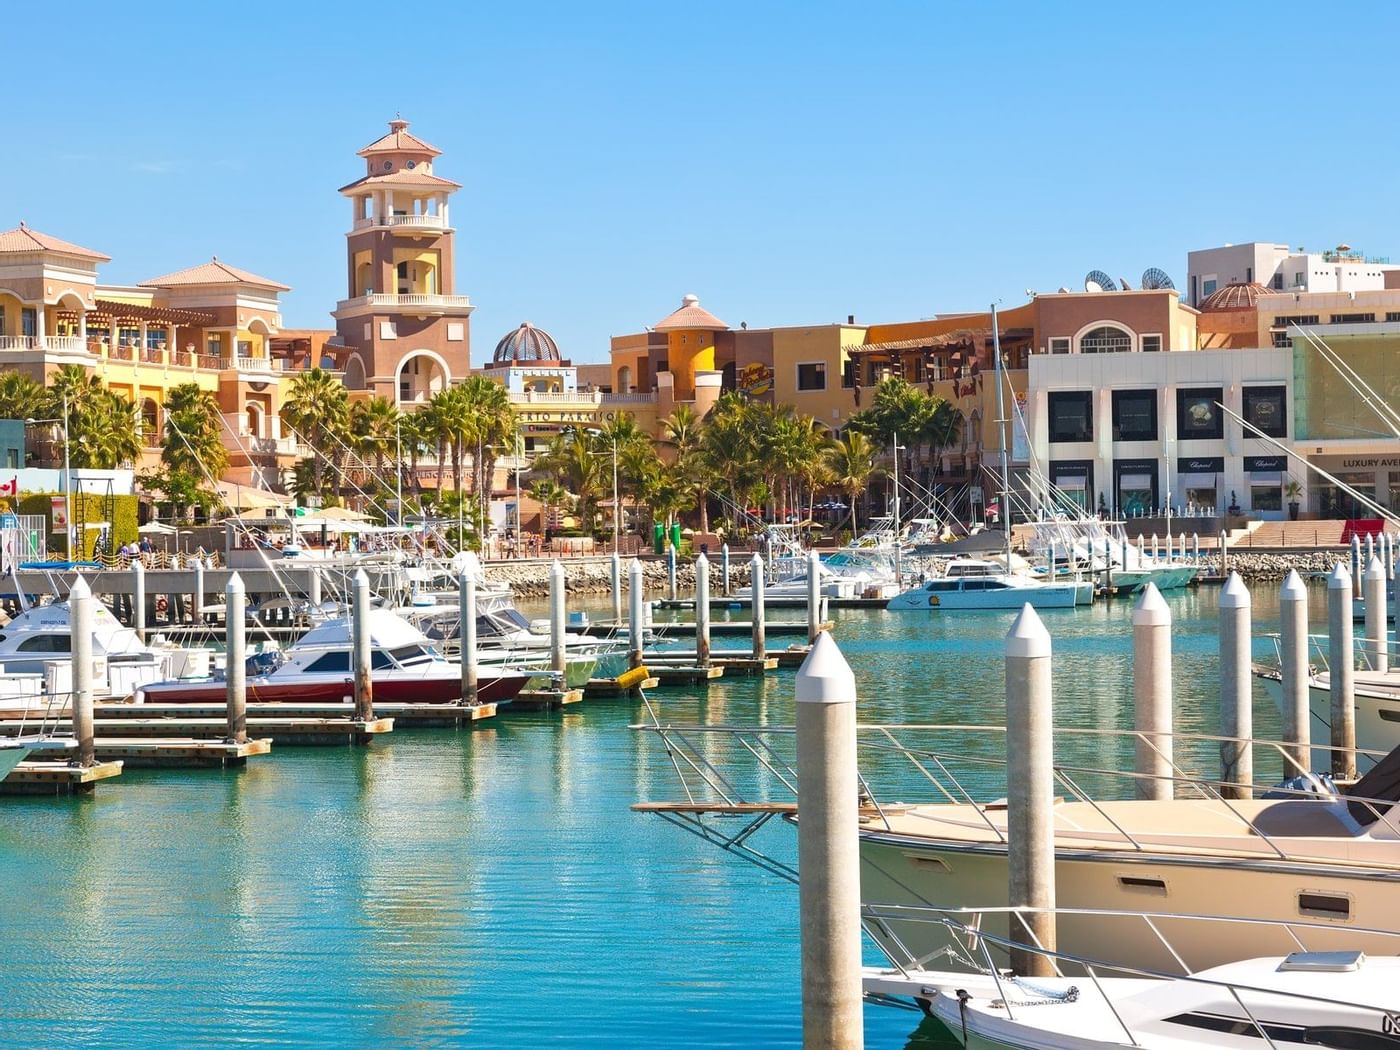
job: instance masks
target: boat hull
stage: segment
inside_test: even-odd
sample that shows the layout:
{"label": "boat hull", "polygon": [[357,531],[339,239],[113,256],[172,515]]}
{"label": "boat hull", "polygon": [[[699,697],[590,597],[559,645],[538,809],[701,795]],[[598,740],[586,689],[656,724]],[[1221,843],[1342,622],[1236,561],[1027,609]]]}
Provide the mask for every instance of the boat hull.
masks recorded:
{"label": "boat hull", "polygon": [[1078,586],[1074,584],[1057,584],[1043,587],[1009,588],[993,591],[954,591],[940,592],[910,591],[889,600],[885,608],[894,611],[936,611],[1019,610],[1027,603],[1038,609],[1049,608],[1072,608],[1079,604],[1077,596]]}
{"label": "boat hull", "polygon": [[[1361,749],[1388,752],[1400,745],[1400,681],[1396,681],[1395,692],[1383,689],[1367,688],[1362,677],[1366,672],[1359,672],[1354,691],[1356,746]],[[1324,676],[1314,676],[1309,685],[1310,739],[1319,744],[1330,744],[1331,708],[1330,682]],[[1282,703],[1282,685],[1276,674],[1260,674],[1266,692],[1278,708]],[[1331,767],[1331,753],[1323,748],[1312,751],[1312,770],[1325,771]],[[1363,773],[1375,765],[1375,760],[1371,756],[1357,755],[1358,770]]]}
{"label": "boat hull", "polygon": [[[344,675],[300,675],[279,680],[275,675],[247,679],[247,700],[251,703],[343,703],[353,698],[353,679]],[[376,677],[373,681],[373,698],[378,701],[397,703],[460,703],[462,698],[460,676]],[[223,702],[226,698],[226,684],[223,680],[208,679],[157,683],[138,690],[137,702],[205,704]],[[525,674],[483,674],[479,677],[478,700],[484,703],[503,703],[517,695],[529,679]]]}
{"label": "boat hull", "polygon": [[4,779],[21,762],[30,754],[31,749],[20,742],[7,741],[0,744],[0,780]]}

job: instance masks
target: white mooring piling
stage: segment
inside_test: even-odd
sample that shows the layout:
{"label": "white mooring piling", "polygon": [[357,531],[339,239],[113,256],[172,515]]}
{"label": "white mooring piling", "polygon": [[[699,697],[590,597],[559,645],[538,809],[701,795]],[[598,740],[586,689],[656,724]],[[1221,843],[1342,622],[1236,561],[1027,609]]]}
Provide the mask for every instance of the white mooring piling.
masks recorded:
{"label": "white mooring piling", "polygon": [[312,611],[319,610],[322,603],[322,579],[320,567],[312,566],[308,575],[308,600]]}
{"label": "white mooring piling", "polygon": [[1354,661],[1353,582],[1344,565],[1338,562],[1328,579],[1328,659],[1330,694],[1330,726],[1331,766],[1334,777],[1352,780],[1356,774],[1355,697]]}
{"label": "white mooring piling", "polygon": [[751,573],[752,635],[752,658],[757,659],[766,659],[765,590],[764,563],[760,554],[755,551],[750,562]]}
{"label": "white mooring piling", "polygon": [[1379,558],[1373,555],[1368,562],[1363,583],[1367,660],[1370,670],[1384,673],[1388,668],[1388,633],[1387,620],[1389,611],[1386,596],[1387,587],[1384,567]]}
{"label": "white mooring piling", "polygon": [[678,598],[677,567],[677,552],[675,546],[668,542],[666,549],[666,555],[668,590],[668,599],[674,603]]}
{"label": "white mooring piling", "polygon": [[197,558],[192,561],[193,579],[193,587],[191,595],[191,618],[194,625],[202,624],[204,615],[205,579],[205,567],[203,559]]}
{"label": "white mooring piling", "polygon": [[1237,572],[1232,572],[1223,587],[1219,598],[1220,624],[1221,736],[1235,739],[1220,742],[1222,793],[1226,798],[1252,798],[1252,750],[1249,741],[1252,737],[1252,602],[1249,590]]}
{"label": "white mooring piling", "polygon": [[806,598],[807,602],[808,640],[809,644],[814,643],[821,628],[822,618],[821,614],[822,594],[821,559],[817,551],[813,550],[808,553]]}
{"label": "white mooring piling", "polygon": [[132,599],[132,625],[143,643],[146,639],[146,591],[145,568],[140,559],[136,557],[131,564],[133,594]]}
{"label": "white mooring piling", "polygon": [[825,633],[816,640],[795,677],[796,759],[799,788],[798,852],[803,1034],[804,1048],[858,1050],[863,1044],[862,975],[856,693],[854,675],[835,641]]}
{"label": "white mooring piling", "polygon": [[557,558],[551,565],[549,571],[549,618],[551,669],[558,675],[563,675],[566,669],[566,579],[564,567]]}
{"label": "white mooring piling", "polygon": [[1160,555],[1159,538],[1155,532],[1151,535],[1150,544],[1150,548],[1151,556],[1154,562],[1160,560]]}
{"label": "white mooring piling", "polygon": [[621,557],[618,551],[614,550],[611,555],[610,562],[610,581],[612,616],[614,629],[619,628],[622,622],[622,567]]}
{"label": "white mooring piling", "polygon": [[246,589],[239,573],[235,572],[230,575],[225,588],[226,644],[226,664],[225,668],[227,737],[230,742],[245,744],[248,740],[247,728],[246,639]]}
{"label": "white mooring piling", "polygon": [[1350,547],[1350,555],[1349,570],[1353,588],[1353,597],[1361,597],[1361,585],[1363,566],[1361,559],[1361,542],[1358,534],[1353,534]]}
{"label": "white mooring piling", "polygon": [[721,545],[723,595],[728,598],[731,594],[731,565],[729,544],[726,542]]}
{"label": "white mooring piling", "polygon": [[1139,799],[1170,800],[1174,797],[1173,764],[1172,618],[1170,609],[1154,583],[1147,582],[1133,610],[1134,663],[1133,668],[1136,741],[1136,794]]}
{"label": "white mooring piling", "polygon": [[1228,563],[1228,536],[1226,530],[1222,529],[1219,534],[1220,574],[1222,578],[1227,578],[1229,574]]}
{"label": "white mooring piling", "polygon": [[698,555],[695,564],[695,603],[697,664],[702,667],[710,667],[711,651],[710,611],[709,605],[710,585],[710,567],[708,557],[703,552]]}
{"label": "white mooring piling", "polygon": [[1296,569],[1289,571],[1280,593],[1281,635],[1280,639],[1281,711],[1283,718],[1283,735],[1286,751],[1296,765],[1285,769],[1287,776],[1310,770],[1310,739],[1308,605],[1307,589]]}
{"label": "white mooring piling", "polygon": [[1383,561],[1385,565],[1388,581],[1393,581],[1395,577],[1395,538],[1387,531],[1382,533],[1383,549]]}
{"label": "white mooring piling", "polygon": [[1375,557],[1376,551],[1374,534],[1368,533],[1365,539],[1365,548],[1363,562],[1363,567],[1368,567],[1371,560]]}
{"label": "white mooring piling", "polygon": [[71,718],[73,735],[77,745],[77,764],[82,767],[95,765],[93,674],[93,637],[95,625],[95,600],[85,579],[80,574],[69,589],[72,679]]}
{"label": "white mooring piling", "polygon": [[477,703],[479,691],[479,659],[477,635],[477,601],[475,577],[467,570],[459,575],[460,662],[461,668],[461,699],[464,704]]}
{"label": "white mooring piling", "polygon": [[629,668],[634,669],[643,666],[643,651],[645,624],[645,607],[643,569],[639,559],[635,558],[629,563],[629,614],[628,618],[629,640]]}
{"label": "white mooring piling", "polygon": [[373,688],[371,670],[372,646],[370,624],[370,586],[368,578],[363,569],[357,569],[352,580],[352,648],[353,694],[356,721],[369,721],[373,719]]}
{"label": "white mooring piling", "polygon": [[[1050,635],[1029,602],[1018,615],[1005,639],[1008,855],[1009,905],[1036,910],[1011,916],[1010,940],[1053,951],[1057,942],[1055,924],[1053,715]],[[1054,976],[1052,961],[1029,949],[1011,949],[1010,967],[1021,976]]]}
{"label": "white mooring piling", "polygon": [[1193,532],[1192,537],[1192,560],[1194,564],[1200,565],[1200,539],[1198,533]]}

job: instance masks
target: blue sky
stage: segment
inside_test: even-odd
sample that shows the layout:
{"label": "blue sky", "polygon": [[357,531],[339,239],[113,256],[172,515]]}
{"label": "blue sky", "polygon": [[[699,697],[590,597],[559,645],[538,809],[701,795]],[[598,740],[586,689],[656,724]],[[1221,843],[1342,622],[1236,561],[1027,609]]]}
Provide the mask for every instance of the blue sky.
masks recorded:
{"label": "blue sky", "polygon": [[349,205],[334,191],[363,172],[355,151],[381,134],[396,111],[445,153],[434,170],[465,184],[453,199],[458,290],[474,297],[474,359],[523,319],[547,328],[575,360],[604,360],[609,336],[654,324],[691,291],[725,321],[753,326],[906,320],[1024,299],[1024,289],[1075,285],[1094,266],[1134,281],[1147,265],[1163,266],[1181,285],[1187,249],[1257,239],[1318,248],[1341,243],[1400,258],[1393,175],[1398,165],[1392,52],[1400,9],[1392,5],[1093,5],[1092,14],[1060,5],[811,4],[252,4],[64,7],[62,18],[36,3],[10,11],[6,63],[7,159],[0,167],[0,228],[20,221],[113,255],[103,279],[130,283],[217,256],[295,286],[283,306],[288,326],[325,326],[344,285]]}

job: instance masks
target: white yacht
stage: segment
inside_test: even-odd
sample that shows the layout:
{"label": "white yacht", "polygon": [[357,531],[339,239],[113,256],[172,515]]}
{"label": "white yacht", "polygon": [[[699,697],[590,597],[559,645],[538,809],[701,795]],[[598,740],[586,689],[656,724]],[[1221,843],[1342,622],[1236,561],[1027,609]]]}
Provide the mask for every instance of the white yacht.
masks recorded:
{"label": "white yacht", "polygon": [[928,579],[891,599],[885,608],[898,611],[1018,610],[1028,603],[1037,608],[1070,608],[1092,600],[1092,583],[1087,581],[1040,581],[1027,574],[1008,572],[1004,565],[996,561],[976,559],[957,559],[949,563],[943,576]]}

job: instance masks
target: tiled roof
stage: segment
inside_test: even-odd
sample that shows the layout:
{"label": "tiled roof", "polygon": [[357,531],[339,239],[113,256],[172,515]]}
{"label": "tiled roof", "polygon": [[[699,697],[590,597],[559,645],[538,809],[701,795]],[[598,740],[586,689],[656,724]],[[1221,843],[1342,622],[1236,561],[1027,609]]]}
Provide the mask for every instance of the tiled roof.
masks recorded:
{"label": "tiled roof", "polygon": [[683,299],[681,307],[656,324],[653,328],[658,331],[672,329],[728,330],[729,326],[701,307],[698,298],[693,295],[686,295]]}
{"label": "tiled roof", "polygon": [[461,184],[432,174],[410,170],[405,168],[387,174],[366,176],[341,188],[339,192],[343,192],[360,187],[369,186],[438,186],[459,189]]}
{"label": "tiled roof", "polygon": [[357,152],[359,156],[366,157],[377,153],[398,152],[425,153],[434,156],[441,156],[441,151],[408,132],[409,122],[400,119],[389,122],[390,132]]}
{"label": "tiled roof", "polygon": [[210,262],[142,282],[140,287],[168,287],[194,285],[247,284],[287,291],[290,287],[272,280],[228,265],[214,257]]}
{"label": "tiled roof", "polygon": [[1259,295],[1269,294],[1269,289],[1258,282],[1232,283],[1219,288],[1204,300],[1200,305],[1201,312],[1217,312],[1255,309]]}
{"label": "tiled roof", "polygon": [[62,240],[29,228],[22,223],[18,227],[0,233],[0,253],[48,251],[72,255],[99,261],[111,261],[109,256]]}

